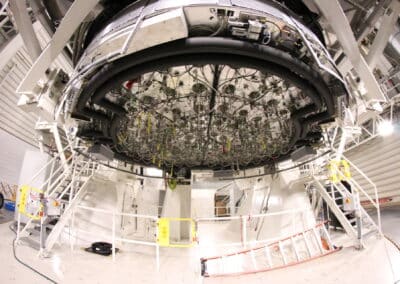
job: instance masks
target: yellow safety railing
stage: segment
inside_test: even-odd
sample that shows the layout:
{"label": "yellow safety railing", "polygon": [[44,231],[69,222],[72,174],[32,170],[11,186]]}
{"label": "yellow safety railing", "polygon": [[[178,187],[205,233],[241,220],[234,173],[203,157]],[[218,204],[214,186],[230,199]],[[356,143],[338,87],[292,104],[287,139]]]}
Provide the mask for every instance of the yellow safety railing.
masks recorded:
{"label": "yellow safety railing", "polygon": [[329,176],[329,180],[333,182],[333,183],[337,183],[345,179],[349,179],[351,178],[351,174],[350,165],[346,160],[341,160],[339,161],[335,160],[331,160],[328,165]]}
{"label": "yellow safety railing", "polygon": [[17,206],[18,208],[18,212],[34,220],[38,220],[42,217],[43,211],[43,205],[40,201],[39,208],[36,214],[32,214],[28,212],[27,211],[27,205],[29,197],[32,191],[39,194],[43,194],[43,190],[38,189],[27,185],[23,185],[20,189],[20,198]]}
{"label": "yellow safety railing", "polygon": [[[164,247],[185,248],[194,246],[197,240],[196,231],[196,225],[194,220],[190,218],[159,218],[157,223],[158,229],[158,233],[157,244],[160,246]],[[171,243],[170,238],[170,225],[171,221],[174,222],[174,221],[183,222],[190,222],[191,226],[191,231],[190,229],[191,234],[189,243]]]}

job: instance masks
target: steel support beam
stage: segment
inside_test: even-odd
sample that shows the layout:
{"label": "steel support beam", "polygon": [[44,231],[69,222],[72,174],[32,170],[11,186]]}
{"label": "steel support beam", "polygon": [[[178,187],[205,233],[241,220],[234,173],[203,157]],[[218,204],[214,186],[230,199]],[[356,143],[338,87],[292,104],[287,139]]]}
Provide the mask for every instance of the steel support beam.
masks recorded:
{"label": "steel support beam", "polygon": [[398,18],[399,18],[400,8],[400,0],[393,0],[392,2],[386,11],[383,17],[380,27],[376,36],[369,50],[368,54],[366,58],[367,62],[371,69],[374,69],[387,44],[390,37],[393,32]]}
{"label": "steel support beam", "polygon": [[358,30],[354,31],[355,36],[358,42],[360,43],[366,36],[375,26],[375,25],[384,13],[388,4],[391,0],[383,0],[378,3],[375,7],[375,8],[365,21],[364,23]]}
{"label": "steel support beam", "polygon": [[32,60],[35,61],[40,55],[42,51],[40,44],[33,27],[32,22],[27,10],[26,1],[10,1],[10,8],[16,23],[19,33],[20,33],[26,48]]}
{"label": "steel support beam", "polygon": [[61,52],[70,38],[89,13],[92,11],[99,1],[100,0],[78,0],[73,2],[73,3],[61,22],[48,45],[40,55],[19,86],[17,90],[19,94],[35,95],[33,90],[36,84],[44,74],[46,70]]}
{"label": "steel support beam", "polygon": [[347,18],[340,4],[337,0],[331,0],[327,1],[323,0],[316,0],[315,2],[318,7],[334,32],[344,51],[347,56],[363,82],[368,91],[366,101],[377,101],[386,102],[386,97],[382,92],[364,57],[361,54],[356,40]]}

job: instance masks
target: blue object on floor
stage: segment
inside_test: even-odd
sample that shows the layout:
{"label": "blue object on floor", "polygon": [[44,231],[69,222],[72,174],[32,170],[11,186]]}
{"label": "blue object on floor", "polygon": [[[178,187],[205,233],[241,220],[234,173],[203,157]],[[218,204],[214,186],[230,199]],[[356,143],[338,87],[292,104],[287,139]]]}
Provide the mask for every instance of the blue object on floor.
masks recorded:
{"label": "blue object on floor", "polygon": [[14,212],[15,210],[15,202],[10,201],[6,201],[5,204],[5,208],[6,210]]}

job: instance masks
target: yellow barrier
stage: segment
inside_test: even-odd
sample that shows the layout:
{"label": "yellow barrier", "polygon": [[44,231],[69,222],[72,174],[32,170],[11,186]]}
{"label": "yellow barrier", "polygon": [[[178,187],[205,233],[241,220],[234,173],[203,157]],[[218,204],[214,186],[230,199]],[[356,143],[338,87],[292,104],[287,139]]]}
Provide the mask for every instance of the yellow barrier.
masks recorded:
{"label": "yellow barrier", "polygon": [[341,181],[342,180],[346,180],[351,178],[351,174],[350,167],[349,163],[345,160],[337,161],[338,160],[333,160],[329,162],[328,166],[329,174],[329,178],[333,183],[337,183]]}
{"label": "yellow barrier", "polygon": [[[194,246],[197,240],[196,233],[196,228],[194,220],[190,218],[159,218],[158,223],[157,221],[158,231],[158,237],[157,241],[158,245],[164,247],[185,248]],[[191,242],[189,243],[171,243],[170,240],[170,222],[172,221],[187,222],[191,222]]]}
{"label": "yellow barrier", "polygon": [[34,220],[39,220],[42,216],[43,210],[43,206],[40,202],[39,209],[37,215],[32,214],[26,211],[27,204],[30,192],[35,192],[41,194],[43,193],[43,191],[29,186],[27,185],[22,185],[20,191],[20,196],[19,201],[17,206],[18,208],[18,212]]}

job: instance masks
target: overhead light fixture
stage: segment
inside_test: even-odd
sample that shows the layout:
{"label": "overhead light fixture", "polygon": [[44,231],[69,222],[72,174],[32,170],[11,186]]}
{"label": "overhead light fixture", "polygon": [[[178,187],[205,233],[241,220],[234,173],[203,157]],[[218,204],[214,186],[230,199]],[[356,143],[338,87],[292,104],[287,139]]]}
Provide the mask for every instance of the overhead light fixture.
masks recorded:
{"label": "overhead light fixture", "polygon": [[393,124],[390,121],[384,120],[383,121],[379,123],[378,127],[378,131],[379,135],[384,136],[382,137],[388,136],[392,134],[394,130]]}

